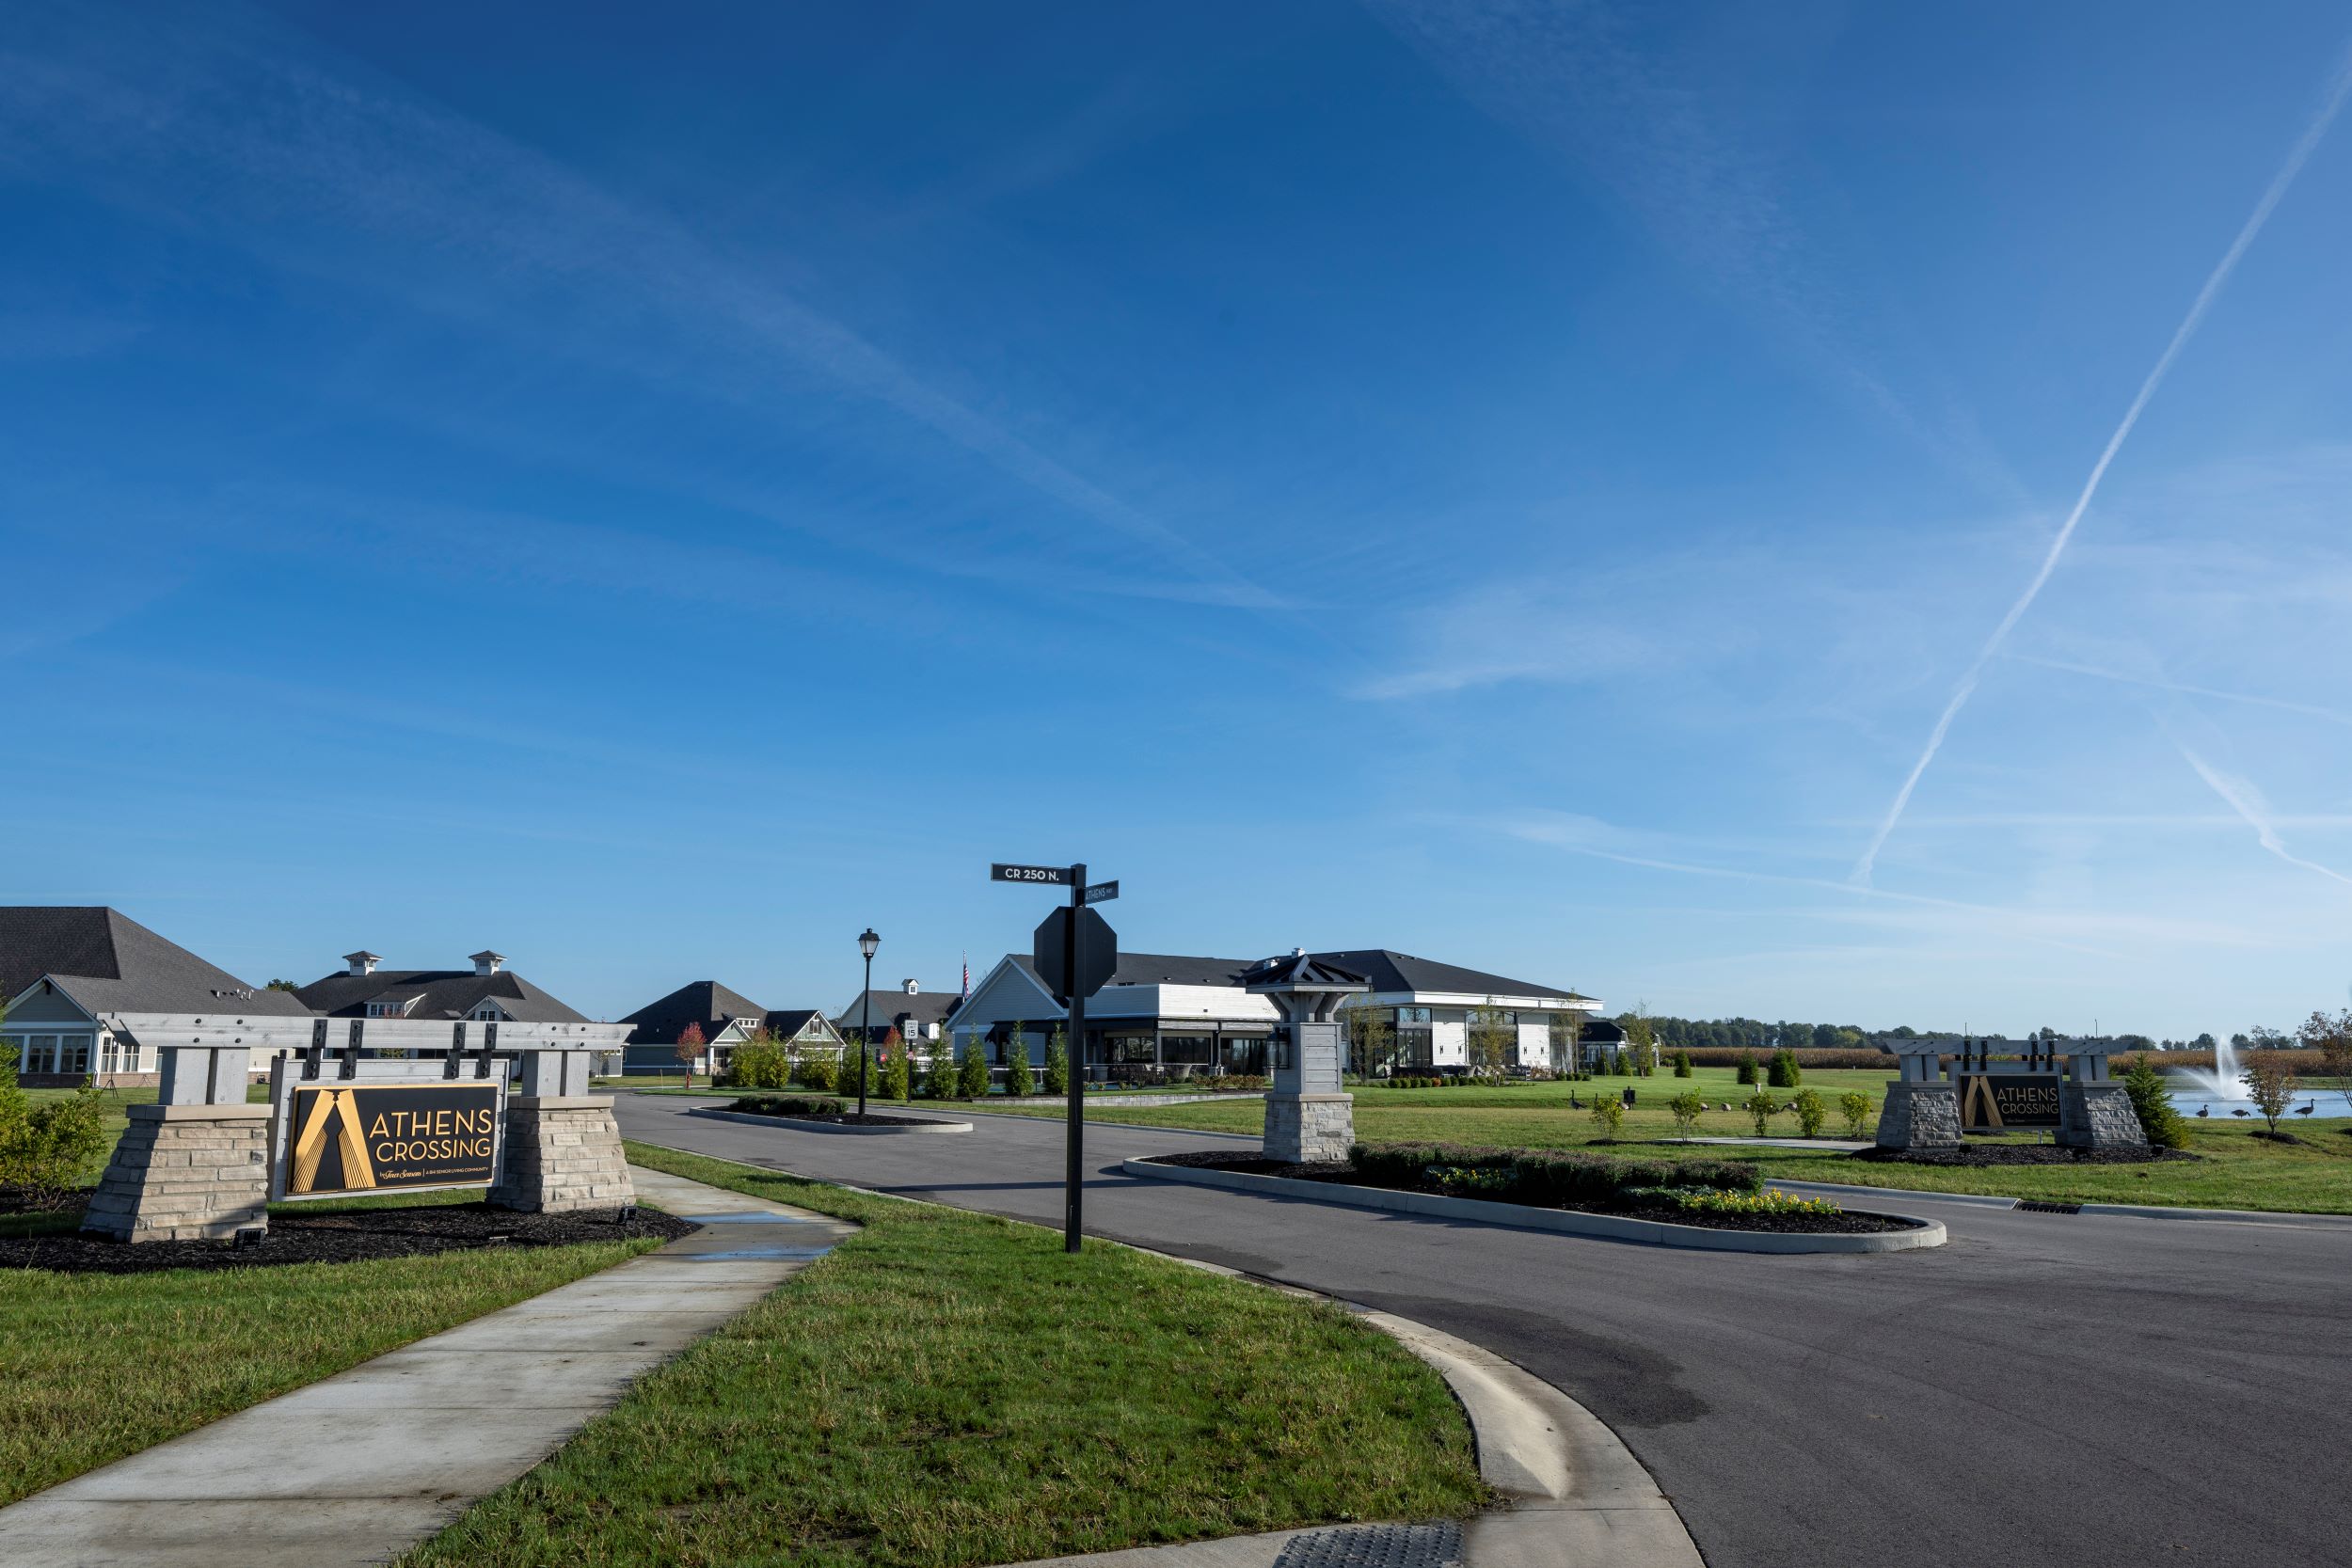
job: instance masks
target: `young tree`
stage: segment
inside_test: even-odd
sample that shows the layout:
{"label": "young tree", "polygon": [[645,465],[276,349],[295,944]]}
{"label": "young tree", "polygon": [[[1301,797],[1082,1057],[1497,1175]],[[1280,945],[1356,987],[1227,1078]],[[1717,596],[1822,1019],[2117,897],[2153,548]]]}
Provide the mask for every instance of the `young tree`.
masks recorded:
{"label": "young tree", "polygon": [[907,1041],[894,1029],[886,1037],[882,1047],[879,1087],[882,1097],[903,1102],[911,1099],[913,1091],[911,1053]]}
{"label": "young tree", "polygon": [[1070,1085],[1070,1065],[1066,1043],[1066,1030],[1064,1025],[1057,1023],[1049,1036],[1043,1067],[1043,1088],[1048,1095],[1059,1097],[1068,1095]]}
{"label": "young tree", "polygon": [[985,1045],[980,1031],[975,1030],[969,1037],[959,1077],[959,1093],[965,1099],[985,1099],[990,1089],[990,1072]]}
{"label": "young tree", "polygon": [[682,1080],[685,1086],[691,1086],[692,1069],[703,1055],[707,1038],[699,1022],[690,1022],[681,1032],[674,1047],[674,1053],[682,1067]]}
{"label": "young tree", "polygon": [[1768,1136],[1770,1117],[1786,1107],[1773,1099],[1768,1087],[1759,1086],[1742,1104],[1741,1108],[1751,1117],[1757,1137]]}
{"label": "young tree", "polygon": [[2271,1132],[2276,1134],[2279,1118],[2290,1109],[2298,1086],[2297,1075],[2273,1058],[2258,1059],[2242,1077],[2256,1107],[2264,1117]]}
{"label": "young tree", "polygon": [[1343,1014],[1348,1044],[1350,1069],[1359,1080],[1369,1080],[1376,1071],[1391,1065],[1396,1037],[1395,1016],[1393,1007],[1374,1006],[1359,1001],[1345,1007]]}
{"label": "young tree", "polygon": [[1805,1087],[1792,1097],[1790,1107],[1798,1117],[1803,1135],[1808,1139],[1819,1136],[1826,1118],[1827,1105],[1817,1090]]}
{"label": "young tree", "polygon": [[1685,1090],[1669,1101],[1668,1107],[1675,1118],[1679,1134],[1685,1142],[1690,1139],[1707,1104],[1695,1090]]}
{"label": "young tree", "polygon": [[2315,1010],[2296,1031],[2296,1038],[2304,1047],[2321,1052],[2327,1074],[2341,1091],[2352,1090],[2352,1009],[2347,1009],[2331,1018],[2324,1012]]}
{"label": "young tree", "polygon": [[1630,1052],[1632,1072],[1640,1076],[1648,1076],[1656,1059],[1658,1034],[1658,1021],[1647,1009],[1645,1000],[1640,1000],[1619,1021]]}
{"label": "young tree", "polygon": [[1837,1104],[1849,1138],[1858,1140],[1864,1136],[1864,1130],[1872,1111],[1872,1103],[1867,1094],[1858,1091],[1848,1091],[1840,1096]]}
{"label": "young tree", "polygon": [[1549,1040],[1552,1069],[1556,1072],[1571,1075],[1581,1070],[1581,1039],[1584,1020],[1581,1011],[1570,1007],[1553,1014],[1550,1022]]}
{"label": "young tree", "polygon": [[1625,1111],[1621,1099],[1614,1095],[1597,1094],[1588,1111],[1601,1136],[1608,1139],[1614,1139],[1623,1125]]}
{"label": "young tree", "polygon": [[1516,1036],[1515,1026],[1506,1022],[1504,1011],[1489,1002],[1470,1009],[1466,1029],[1466,1043],[1470,1070],[1479,1076],[1500,1076]]}

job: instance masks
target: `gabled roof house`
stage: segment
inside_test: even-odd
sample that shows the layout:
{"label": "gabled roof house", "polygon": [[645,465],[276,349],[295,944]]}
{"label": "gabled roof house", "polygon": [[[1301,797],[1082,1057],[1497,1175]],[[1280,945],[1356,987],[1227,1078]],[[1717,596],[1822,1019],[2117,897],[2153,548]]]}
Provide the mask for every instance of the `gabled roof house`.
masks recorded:
{"label": "gabled roof house", "polygon": [[623,1052],[624,1075],[649,1075],[680,1070],[676,1044],[689,1024],[700,1027],[706,1046],[692,1070],[723,1073],[733,1049],[763,1029],[790,1052],[811,1047],[838,1049],[846,1043],[818,1008],[769,1009],[713,979],[689,983],[624,1017],[621,1022],[633,1025]]}
{"label": "gabled roof house", "polygon": [[141,1035],[142,1019],[218,1013],[235,1017],[302,1018],[312,1011],[292,992],[254,987],[110,908],[83,906],[0,906],[0,992],[8,1008],[0,1043],[17,1053],[20,1081],[31,1086],[78,1085],[87,1078],[107,1087],[157,1083],[160,1037],[154,1027]]}

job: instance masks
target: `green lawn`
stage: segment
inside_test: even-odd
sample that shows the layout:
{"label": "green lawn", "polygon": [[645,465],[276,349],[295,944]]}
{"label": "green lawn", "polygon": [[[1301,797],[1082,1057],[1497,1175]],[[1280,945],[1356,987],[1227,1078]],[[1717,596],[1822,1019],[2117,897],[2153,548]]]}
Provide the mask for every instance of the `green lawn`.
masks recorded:
{"label": "green lawn", "polygon": [[0,1270],[0,1505],[412,1341],[607,1267],[660,1243],[642,1239],[556,1247],[482,1250],[342,1264],[294,1264],[214,1272],[179,1270],[135,1275]]}
{"label": "green lawn", "polygon": [[632,1143],[633,1162],[861,1222],[866,1228],[720,1333],[652,1374],[556,1455],[400,1560],[407,1568],[541,1564],[899,1564],[954,1568],[1350,1519],[1462,1516],[1486,1501],[1468,1424],[1436,1372],[1343,1312],[1101,1242],[1069,1258],[1057,1232],[943,1208],[904,1203]]}
{"label": "green lawn", "polygon": [[[1778,1179],[2082,1201],[2352,1214],[2352,1119],[2296,1117],[2286,1124],[2307,1147],[2287,1148],[2253,1138],[2254,1121],[2190,1119],[2191,1148],[2203,1161],[2165,1164],[1955,1169],[1862,1162],[1827,1149],[1691,1148],[1691,1153],[1754,1159]],[[1699,1068],[1692,1080],[1610,1078],[1577,1084],[1534,1083],[1478,1088],[1412,1089],[1353,1087],[1357,1133],[1369,1142],[1443,1141],[1506,1148],[1560,1148],[1584,1147],[1601,1135],[1586,1113],[1567,1105],[1570,1091],[1589,1102],[1595,1090],[1613,1095],[1632,1086],[1639,1102],[1626,1117],[1619,1142],[1645,1144],[1644,1152],[1675,1151],[1677,1130],[1664,1102],[1686,1088],[1695,1089],[1710,1105],[1696,1130],[1699,1136],[1751,1136],[1755,1128],[1745,1112],[1711,1109],[1728,1101],[1735,1107],[1752,1091],[1736,1085],[1734,1069]],[[1256,1134],[1263,1131],[1262,1101],[1153,1107],[1105,1107],[1090,1115],[1093,1120]],[[1844,1135],[1835,1101],[1853,1088],[1872,1097],[1872,1120],[1892,1074],[1854,1069],[1806,1069],[1803,1081],[1832,1104],[1825,1138]],[[1792,1115],[1772,1117],[1772,1135],[1794,1137],[1799,1132]],[[1008,1114],[1056,1115],[1052,1108],[1002,1107]]]}

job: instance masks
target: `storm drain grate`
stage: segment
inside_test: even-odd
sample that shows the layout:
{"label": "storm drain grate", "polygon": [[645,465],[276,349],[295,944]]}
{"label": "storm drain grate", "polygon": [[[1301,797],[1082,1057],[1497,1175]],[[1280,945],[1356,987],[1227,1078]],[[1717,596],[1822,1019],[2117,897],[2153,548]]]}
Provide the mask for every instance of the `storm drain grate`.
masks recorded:
{"label": "storm drain grate", "polygon": [[2079,1214],[2082,1211],[2082,1204],[2037,1200],[2021,1199],[2015,1203],[2014,1210],[2021,1212],[2063,1214]]}
{"label": "storm drain grate", "polygon": [[1332,1528],[1302,1534],[1286,1544],[1273,1568],[1461,1568],[1462,1547],[1460,1527],[1450,1520],[1422,1525],[1377,1524]]}

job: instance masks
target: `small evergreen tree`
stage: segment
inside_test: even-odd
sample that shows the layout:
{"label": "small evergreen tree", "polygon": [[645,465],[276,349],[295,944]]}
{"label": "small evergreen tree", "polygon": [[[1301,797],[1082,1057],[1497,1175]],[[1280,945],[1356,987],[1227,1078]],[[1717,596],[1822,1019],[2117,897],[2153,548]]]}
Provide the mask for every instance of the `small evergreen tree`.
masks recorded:
{"label": "small evergreen tree", "polygon": [[913,1090],[911,1055],[909,1044],[894,1033],[883,1045],[880,1077],[881,1093],[883,1097],[904,1102],[911,1099]]}
{"label": "small evergreen tree", "polygon": [[1693,1066],[1688,1051],[1677,1051],[1674,1054],[1674,1076],[1682,1079],[1691,1079],[1693,1075]]}
{"label": "small evergreen tree", "polygon": [[932,1100],[943,1101],[956,1098],[960,1085],[960,1074],[954,1053],[953,1037],[949,1031],[937,1042],[927,1065],[925,1079],[925,1095]]}
{"label": "small evergreen tree", "polygon": [[2140,1123],[2145,1140],[2152,1146],[2176,1149],[2186,1148],[2189,1139],[2185,1122],[2172,1103],[2162,1074],[2144,1055],[2136,1059],[2123,1077],[2123,1085]]}
{"label": "small evergreen tree", "polygon": [[1043,1089],[1048,1095],[1059,1097],[1068,1095],[1070,1084],[1070,1066],[1064,1027],[1057,1023],[1049,1036],[1043,1067]]}
{"label": "small evergreen tree", "polygon": [[1774,1052],[1770,1060],[1767,1082],[1771,1087],[1796,1089],[1802,1083],[1801,1070],[1793,1051],[1785,1046]]}
{"label": "small evergreen tree", "polygon": [[1034,1087],[1025,1036],[1019,1036],[1008,1051],[1006,1076],[1006,1091],[1009,1096],[1028,1096]]}
{"label": "small evergreen tree", "polygon": [[1756,1085],[1758,1081],[1758,1066],[1753,1053],[1743,1053],[1738,1064],[1737,1081],[1740,1085]]}
{"label": "small evergreen tree", "polygon": [[984,1042],[977,1029],[969,1037],[959,1076],[959,1094],[965,1099],[982,1099],[988,1094],[990,1086],[990,1071]]}

